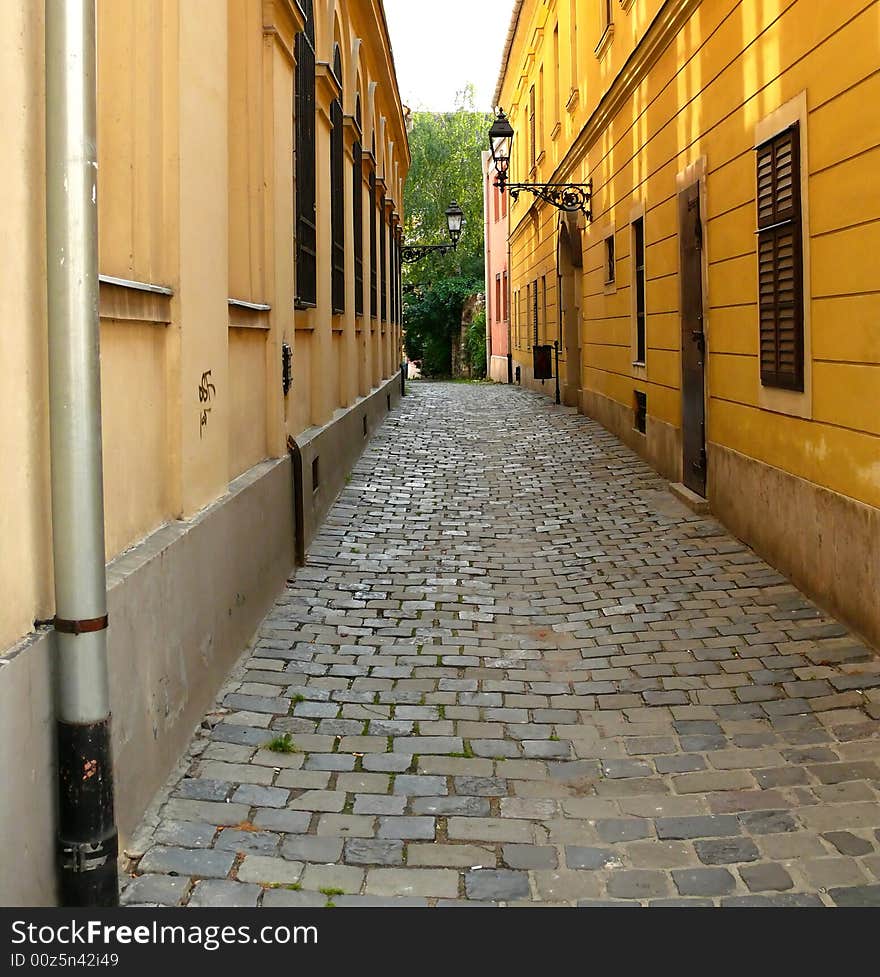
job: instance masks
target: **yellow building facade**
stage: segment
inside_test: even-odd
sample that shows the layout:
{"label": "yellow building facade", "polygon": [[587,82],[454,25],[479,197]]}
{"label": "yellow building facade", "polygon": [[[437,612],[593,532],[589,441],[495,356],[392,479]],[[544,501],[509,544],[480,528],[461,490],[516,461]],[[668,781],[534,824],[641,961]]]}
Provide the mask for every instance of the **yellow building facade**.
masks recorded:
{"label": "yellow building facade", "polygon": [[[173,766],[230,667],[250,639],[370,435],[400,394],[399,227],[410,155],[382,0],[98,0],[98,196],[105,534],[110,608],[109,655],[120,847]],[[10,463],[0,489],[0,588],[0,781],[18,789],[0,791],[0,904],[37,904],[54,901],[54,814],[51,631],[53,604],[47,393],[44,4],[24,1],[0,6],[0,117],[10,161],[1,196],[5,221],[0,270],[0,347],[8,376],[0,388],[0,443]]]}
{"label": "yellow building facade", "polygon": [[495,100],[508,113],[515,132],[511,162],[512,181],[591,184],[590,215],[569,216],[523,192],[511,207],[509,240],[513,354],[527,386],[553,393],[533,377],[533,345],[560,342],[562,398],[621,437],[696,504],[702,495],[722,522],[824,605],[880,646],[880,269],[880,114],[874,109],[880,90],[880,4],[872,0],[524,0],[515,4]]}

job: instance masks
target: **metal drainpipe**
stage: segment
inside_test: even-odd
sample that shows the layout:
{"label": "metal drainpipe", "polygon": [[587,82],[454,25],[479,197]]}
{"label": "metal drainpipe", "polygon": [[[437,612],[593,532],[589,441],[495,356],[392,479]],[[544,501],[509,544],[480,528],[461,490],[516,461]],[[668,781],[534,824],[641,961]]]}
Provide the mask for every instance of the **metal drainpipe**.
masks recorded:
{"label": "metal drainpipe", "polygon": [[96,101],[96,0],[46,0],[46,193],[50,435],[55,604],[56,706],[59,793],[58,858],[61,903],[65,906],[116,906],[118,837],[114,820],[106,634],[107,622],[103,503],[98,299]]}

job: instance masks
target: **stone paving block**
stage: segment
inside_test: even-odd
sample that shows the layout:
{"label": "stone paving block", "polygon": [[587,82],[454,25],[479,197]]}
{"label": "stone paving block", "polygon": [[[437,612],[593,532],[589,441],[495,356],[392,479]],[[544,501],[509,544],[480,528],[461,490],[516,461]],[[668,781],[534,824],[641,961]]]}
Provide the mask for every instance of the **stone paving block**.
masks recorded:
{"label": "stone paving block", "polygon": [[138,864],[139,871],[145,874],[156,873],[163,873],[206,878],[223,878],[229,873],[235,858],[235,853],[210,849],[190,849],[155,846],[148,850]]}
{"label": "stone paving block", "polygon": [[156,843],[173,847],[196,848],[205,848],[210,847],[217,832],[217,827],[212,824],[194,821],[185,821],[163,820],[157,828],[154,838]]}
{"label": "stone paving block", "polygon": [[333,838],[312,836],[293,836],[285,839],[281,846],[281,855],[292,861],[328,863],[338,861],[341,856],[343,845],[342,840]]}
{"label": "stone paving block", "polygon": [[290,794],[290,790],[273,787],[266,787],[248,784],[244,784],[236,789],[232,797],[233,803],[245,804],[249,806],[272,807],[281,808],[285,806]]}
{"label": "stone paving block", "polygon": [[600,838],[607,843],[627,842],[649,837],[652,833],[651,822],[645,819],[629,818],[631,819],[604,819],[596,822],[596,829]]}
{"label": "stone paving block", "polygon": [[402,774],[396,777],[393,786],[393,793],[414,796],[439,796],[448,794],[446,778],[441,776],[414,775]]}
{"label": "stone paving block", "polygon": [[530,892],[527,873],[507,870],[484,869],[465,873],[465,889],[468,899],[496,901],[507,901],[515,899],[529,898]]}
{"label": "stone paving block", "polygon": [[408,801],[408,797],[369,794],[355,796],[353,807],[353,815],[403,815]]}
{"label": "stone paving block", "polygon": [[417,840],[434,839],[436,831],[436,823],[434,817],[420,816],[412,816],[408,817],[379,817],[377,837],[383,839]]}
{"label": "stone paving block", "polygon": [[322,814],[318,820],[317,831],[318,836],[339,837],[371,838],[375,835],[377,818],[373,816],[360,815]]}
{"label": "stone paving block", "polygon": [[176,906],[181,902],[189,889],[191,882],[189,877],[172,876],[161,874],[146,874],[130,880],[124,885],[120,899],[121,905],[147,905]]}
{"label": "stone paving block", "polygon": [[528,870],[533,869],[557,869],[558,861],[557,851],[553,846],[543,845],[506,844],[502,848],[502,859],[506,866],[512,869]]}
{"label": "stone paving block", "polygon": [[696,852],[701,862],[707,865],[723,865],[741,862],[751,862],[757,860],[760,856],[758,848],[751,839],[738,837],[721,839],[699,840],[693,842]]}
{"label": "stone paving block", "polygon": [[704,816],[661,818],[655,822],[658,839],[690,839],[728,837],[741,834],[739,821],[735,817],[727,815],[708,815]]}
{"label": "stone paving block", "polygon": [[450,817],[447,824],[448,837],[454,840],[467,841],[508,842],[530,844],[534,841],[532,825],[526,821],[471,817]]}
{"label": "stone paving block", "polygon": [[736,881],[734,877],[727,869],[721,868],[672,869],[672,878],[679,893],[684,896],[718,896],[727,895],[734,891],[736,886]]}
{"label": "stone paving block", "polygon": [[793,888],[794,884],[788,872],[779,863],[761,863],[752,865],[744,865],[739,868],[740,875],[751,892],[762,892],[770,890],[777,891],[783,891]]}
{"label": "stone paving block", "polygon": [[256,907],[258,900],[263,891],[260,886],[235,881],[223,880],[206,880],[196,882],[187,904],[193,907],[200,907],[223,908],[232,907],[251,908]]}
{"label": "stone paving block", "polygon": [[[565,846],[565,858],[566,866],[570,869],[599,869],[607,867],[622,867],[621,857],[619,853],[610,849],[576,846]],[[529,866],[532,867],[555,867],[555,864],[550,866]]]}
{"label": "stone paving block", "polygon": [[367,871],[365,892],[369,895],[392,897],[411,897],[418,896],[444,898],[455,898],[458,894],[459,877],[457,871],[439,869],[407,868],[375,868]]}
{"label": "stone paving block", "polygon": [[615,898],[626,899],[641,899],[666,896],[669,892],[670,888],[668,876],[661,871],[639,870],[620,870],[613,872],[608,880],[607,887],[609,895]]}
{"label": "stone paving block", "polygon": [[351,866],[327,864],[306,864],[302,878],[302,883],[305,888],[314,891],[324,891],[327,896],[333,898],[338,894],[357,894],[360,890],[364,879],[364,870]]}
{"label": "stone paving block", "polygon": [[293,833],[303,833],[309,830],[311,818],[310,812],[301,812],[283,811],[275,809],[259,809],[253,817],[253,824],[258,827],[270,830]]}
{"label": "stone paving block", "polygon": [[237,878],[242,882],[249,882],[263,885],[282,884],[297,884],[301,877],[304,864],[276,857],[269,857],[258,855],[247,855],[237,870]]}
{"label": "stone paving block", "polygon": [[488,817],[490,813],[490,804],[488,799],[479,797],[447,796],[449,797],[417,797],[411,801],[412,812],[417,815],[450,816],[456,815],[467,816]]}
{"label": "stone paving block", "polygon": [[[351,838],[345,842],[345,862],[354,865],[372,865],[389,866],[402,865],[404,861],[404,844],[400,841],[396,841],[369,839],[357,839]],[[410,845],[409,850],[409,863],[413,865],[412,856],[414,846]]]}
{"label": "stone paving block", "polygon": [[346,795],[344,791],[319,790],[307,790],[288,801],[287,807],[292,810],[305,810],[309,811],[337,813],[342,811],[346,802]]}
{"label": "stone paving block", "polygon": [[280,836],[271,832],[261,831],[242,831],[229,828],[220,832],[214,846],[218,850],[237,852],[253,852],[267,854],[274,854],[279,847]]}
{"label": "stone paving block", "polygon": [[869,907],[874,908],[880,907],[880,885],[866,885],[844,888],[833,888],[829,890],[829,896],[837,906],[851,908],[861,907],[865,908]]}

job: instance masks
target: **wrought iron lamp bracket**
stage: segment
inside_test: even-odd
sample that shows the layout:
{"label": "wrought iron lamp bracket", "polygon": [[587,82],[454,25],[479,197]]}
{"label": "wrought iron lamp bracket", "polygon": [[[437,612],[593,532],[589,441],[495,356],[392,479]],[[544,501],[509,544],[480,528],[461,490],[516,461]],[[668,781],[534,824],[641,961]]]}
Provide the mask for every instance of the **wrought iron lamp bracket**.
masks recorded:
{"label": "wrought iron lamp bracket", "polygon": [[518,198],[520,193],[525,191],[567,213],[583,212],[588,220],[591,220],[591,207],[592,181],[582,184],[550,184],[508,183],[500,179],[495,184],[503,193],[506,189],[515,202]]}
{"label": "wrought iron lamp bracket", "polygon": [[419,261],[425,258],[429,253],[436,253],[445,254],[455,250],[456,246],[453,244],[442,244],[440,245],[422,245],[404,246],[401,250],[401,260],[407,263],[411,263]]}

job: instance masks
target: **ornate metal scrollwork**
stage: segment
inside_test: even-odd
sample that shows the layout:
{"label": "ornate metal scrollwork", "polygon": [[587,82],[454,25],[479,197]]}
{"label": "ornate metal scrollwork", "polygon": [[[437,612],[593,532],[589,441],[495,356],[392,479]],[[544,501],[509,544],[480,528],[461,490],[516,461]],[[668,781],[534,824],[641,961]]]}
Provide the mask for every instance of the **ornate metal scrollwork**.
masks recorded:
{"label": "ornate metal scrollwork", "polygon": [[512,199],[517,200],[520,193],[526,191],[567,213],[583,212],[588,220],[592,220],[590,207],[592,186],[591,181],[586,184],[540,184],[506,183],[500,188],[508,190]]}
{"label": "ornate metal scrollwork", "polygon": [[455,245],[451,244],[443,244],[439,245],[422,245],[404,246],[401,250],[401,261],[408,263],[413,263],[421,260],[431,253],[439,253],[444,254],[455,250]]}

